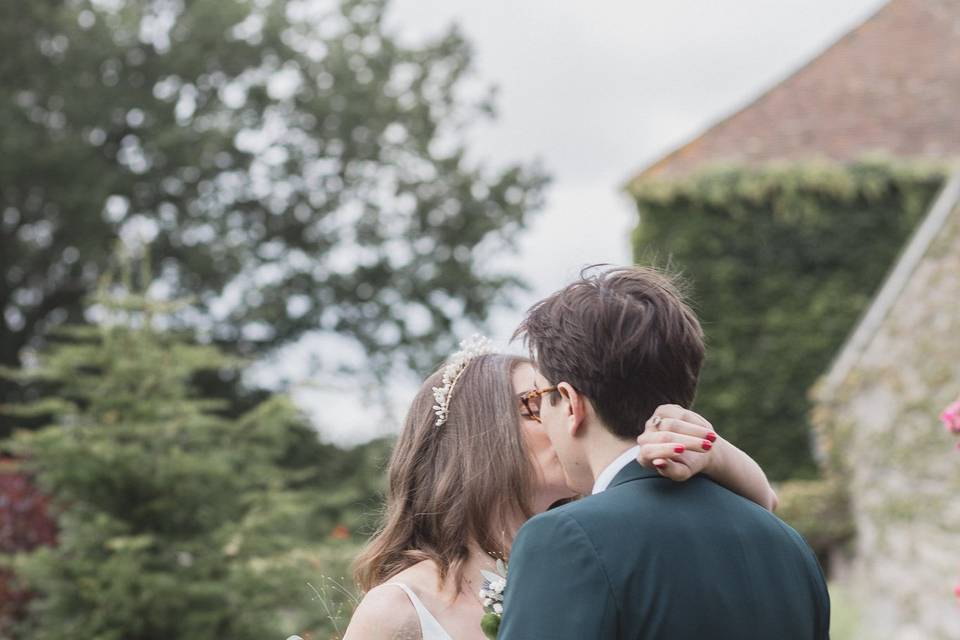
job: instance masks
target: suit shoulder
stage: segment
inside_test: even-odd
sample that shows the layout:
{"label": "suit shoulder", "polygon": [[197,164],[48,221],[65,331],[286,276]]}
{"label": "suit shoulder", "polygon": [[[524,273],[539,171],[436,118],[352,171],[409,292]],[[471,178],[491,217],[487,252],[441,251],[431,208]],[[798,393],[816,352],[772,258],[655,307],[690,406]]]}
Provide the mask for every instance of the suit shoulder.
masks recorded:
{"label": "suit shoulder", "polygon": [[522,525],[517,534],[518,539],[521,535],[529,536],[534,535],[542,536],[551,534],[556,531],[558,527],[563,527],[570,526],[572,520],[567,510],[570,505],[564,505],[564,506],[549,510],[535,515]]}
{"label": "suit shoulder", "polygon": [[561,507],[536,515],[525,523],[518,532],[513,545],[513,551],[523,550],[527,554],[539,555],[544,554],[551,555],[558,549],[571,549],[579,547],[592,553],[593,543],[580,518],[576,517],[577,511],[568,509],[571,505]]}
{"label": "suit shoulder", "polygon": [[620,500],[611,500],[604,493],[592,496],[586,497],[537,515],[526,522],[518,533],[517,540],[524,540],[527,546],[535,539],[543,546],[550,545],[569,548],[574,545],[582,545],[593,549],[599,541],[606,538],[604,532],[617,527],[625,521],[635,520],[643,509],[627,509]]}
{"label": "suit shoulder", "polygon": [[825,583],[825,577],[816,554],[802,535],[791,526],[778,517],[774,516],[774,519],[777,525],[787,536],[805,559],[807,563],[815,574]]}
{"label": "suit shoulder", "polygon": [[646,502],[646,486],[639,483],[632,483],[609,489],[599,494],[585,497],[546,513],[556,513],[556,517],[567,518],[577,523],[587,531],[594,525],[606,526],[613,522],[632,517],[636,513],[641,513]]}

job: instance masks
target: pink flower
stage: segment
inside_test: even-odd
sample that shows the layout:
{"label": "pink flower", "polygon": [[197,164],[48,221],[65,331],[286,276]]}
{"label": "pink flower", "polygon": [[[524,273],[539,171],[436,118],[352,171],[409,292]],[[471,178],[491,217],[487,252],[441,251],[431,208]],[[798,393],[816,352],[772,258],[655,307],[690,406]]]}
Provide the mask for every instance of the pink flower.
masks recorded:
{"label": "pink flower", "polygon": [[960,399],[951,404],[940,414],[940,418],[943,422],[946,429],[950,432],[956,434],[960,434]]}

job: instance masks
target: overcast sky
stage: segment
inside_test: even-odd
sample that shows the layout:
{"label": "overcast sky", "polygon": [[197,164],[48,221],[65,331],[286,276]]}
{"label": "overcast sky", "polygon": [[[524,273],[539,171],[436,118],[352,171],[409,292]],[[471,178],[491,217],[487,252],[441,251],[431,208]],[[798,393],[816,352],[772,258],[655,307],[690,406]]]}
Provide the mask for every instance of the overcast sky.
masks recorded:
{"label": "overcast sky", "polygon": [[[497,120],[474,131],[474,153],[492,163],[539,160],[553,177],[546,208],[538,214],[522,242],[519,255],[501,264],[524,275],[533,288],[514,311],[499,310],[494,316],[492,338],[503,349],[525,306],[566,284],[588,263],[630,263],[629,236],[638,219],[634,209],[620,190],[625,181],[643,167],[745,104],[792,72],[883,5],[885,0],[704,0],[568,2],[550,0],[394,0],[390,23],[395,30],[413,40],[437,33],[455,21],[474,47],[477,78],[499,88]],[[398,423],[369,410],[358,396],[342,389],[300,387],[293,395],[314,417],[325,438],[347,444],[397,430]],[[301,379],[304,359],[320,344],[307,339],[285,354],[280,365],[293,380]],[[407,384],[394,388],[395,417],[400,417],[413,392]]]}

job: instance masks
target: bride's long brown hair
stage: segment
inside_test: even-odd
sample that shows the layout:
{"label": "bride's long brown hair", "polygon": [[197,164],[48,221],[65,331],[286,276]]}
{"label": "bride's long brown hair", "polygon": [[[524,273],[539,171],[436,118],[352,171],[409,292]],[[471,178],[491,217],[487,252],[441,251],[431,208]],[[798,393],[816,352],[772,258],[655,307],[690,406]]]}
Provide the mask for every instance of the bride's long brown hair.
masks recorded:
{"label": "bride's long brown hair", "polygon": [[354,575],[364,592],[420,561],[433,560],[439,569],[441,582],[452,576],[459,592],[462,587],[464,565],[469,556],[471,543],[488,552],[505,553],[510,543],[509,523],[532,517],[531,502],[536,473],[520,429],[520,412],[511,381],[513,369],[528,359],[492,353],[472,359],[453,388],[446,424],[435,426],[433,387],[442,385],[440,371],[430,376],[416,395],[390,459],[384,524],[356,560]]}

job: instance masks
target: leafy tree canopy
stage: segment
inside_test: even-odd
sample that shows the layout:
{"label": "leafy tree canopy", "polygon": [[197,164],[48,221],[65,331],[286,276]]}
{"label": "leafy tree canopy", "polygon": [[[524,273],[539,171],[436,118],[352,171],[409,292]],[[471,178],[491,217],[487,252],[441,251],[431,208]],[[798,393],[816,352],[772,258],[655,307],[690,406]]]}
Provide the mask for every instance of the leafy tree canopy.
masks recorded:
{"label": "leafy tree canopy", "polygon": [[374,358],[371,370],[386,371],[401,354],[420,370],[434,364],[436,352],[450,347],[452,320],[480,321],[516,280],[489,267],[488,259],[511,246],[529,211],[539,208],[544,177],[535,169],[518,165],[492,169],[467,157],[466,126],[491,112],[488,100],[467,98],[463,80],[471,65],[471,50],[454,28],[423,46],[404,44],[383,25],[387,0],[300,1],[262,0],[0,0],[0,364],[18,366],[25,346],[40,344],[53,325],[84,320],[84,300],[109,266],[118,238],[134,246],[149,244],[152,266],[169,298],[191,296],[192,304],[176,321],[244,354],[259,353],[317,330],[345,337]]}

